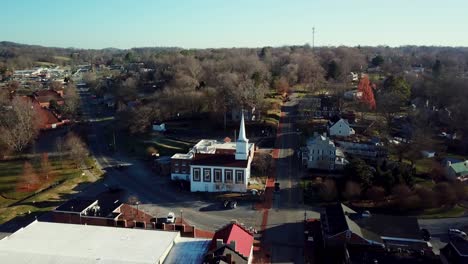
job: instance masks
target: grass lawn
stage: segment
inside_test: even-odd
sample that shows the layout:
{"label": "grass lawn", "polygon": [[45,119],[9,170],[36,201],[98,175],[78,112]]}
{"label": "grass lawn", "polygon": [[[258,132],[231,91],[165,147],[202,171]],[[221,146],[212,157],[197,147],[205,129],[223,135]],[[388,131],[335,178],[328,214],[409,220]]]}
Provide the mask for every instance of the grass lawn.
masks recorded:
{"label": "grass lawn", "polygon": [[433,167],[434,159],[428,158],[422,158],[424,159],[417,160],[415,163],[416,173],[419,175],[423,174],[427,174],[431,171]]}
{"label": "grass lawn", "polygon": [[425,211],[419,215],[418,216],[418,217],[423,218],[443,218],[456,217],[460,217],[464,215],[465,214],[465,210],[464,208],[457,205],[451,208],[435,208],[423,210]]}
{"label": "grass lawn", "polygon": [[[81,169],[77,169],[71,160],[65,158],[61,161],[58,157],[50,157],[49,159],[51,170],[47,179],[40,171],[40,159],[34,160],[28,160],[31,164],[37,176],[38,183],[36,188],[28,190],[20,187],[23,173],[24,160],[4,161],[0,162],[0,223],[5,222],[15,217],[31,213],[48,211],[63,202],[69,194],[76,192],[75,187],[81,183],[93,181],[98,178],[82,175]],[[62,183],[36,195],[33,194],[52,186],[60,181]],[[17,204],[18,201],[26,198],[31,195],[35,195]],[[93,164],[91,160],[85,163]]]}
{"label": "grass lawn", "polygon": [[434,187],[435,183],[430,179],[423,178],[419,177],[414,177],[414,184],[417,184],[422,186],[423,187],[427,187],[425,188],[432,189]]}

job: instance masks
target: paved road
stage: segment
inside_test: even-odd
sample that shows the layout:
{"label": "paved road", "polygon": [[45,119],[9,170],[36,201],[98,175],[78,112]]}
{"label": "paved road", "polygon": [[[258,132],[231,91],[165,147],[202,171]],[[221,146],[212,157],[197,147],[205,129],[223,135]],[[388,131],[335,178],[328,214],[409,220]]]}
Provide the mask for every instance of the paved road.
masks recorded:
{"label": "paved road", "polygon": [[298,149],[299,140],[299,136],[296,132],[295,127],[295,121],[297,108],[297,104],[294,99],[282,106],[282,112],[283,116],[280,121],[280,127],[276,146],[279,150],[278,158],[276,161],[276,181],[280,183],[281,191],[274,195],[273,207],[269,212],[267,227],[262,242],[269,248],[271,263],[303,263],[304,259],[303,247],[304,243],[303,234],[304,234],[303,225],[304,218],[320,217],[318,212],[311,210],[306,210],[303,204],[302,193],[299,183],[301,168],[299,161],[294,154],[294,150]]}
{"label": "paved road", "polygon": [[448,234],[448,229],[451,228],[459,229],[468,232],[468,217],[460,217],[458,218],[452,218],[430,219],[418,219],[419,224],[421,229],[422,228],[428,229],[431,234],[432,238],[430,242],[433,246],[434,251],[437,255],[440,249],[444,247],[449,241]]}
{"label": "paved road", "polygon": [[[123,153],[111,153],[108,149],[107,143],[109,140],[105,138],[104,132],[110,121],[102,122],[90,122],[90,127],[88,136],[90,148],[99,165],[106,171],[104,181],[88,188],[81,195],[88,196],[92,196],[106,190],[106,186],[116,185],[126,190],[127,194],[126,197],[132,196],[136,196],[140,202],[139,208],[157,217],[162,217],[167,216],[168,212],[174,212],[177,216],[181,216],[185,220],[201,229],[209,231],[214,231],[227,224],[232,220],[236,220],[244,224],[248,227],[253,227],[259,229],[261,218],[260,212],[253,209],[252,203],[238,203],[237,209],[227,210],[219,210],[219,203],[215,203],[203,200],[195,194],[186,192],[181,192],[172,186],[168,177],[161,177],[152,172],[144,162],[127,156]],[[89,94],[81,93],[83,106],[83,117],[92,120],[96,120],[96,113],[95,106],[89,98]],[[119,170],[114,167],[119,164],[124,164],[129,166],[124,170]]]}

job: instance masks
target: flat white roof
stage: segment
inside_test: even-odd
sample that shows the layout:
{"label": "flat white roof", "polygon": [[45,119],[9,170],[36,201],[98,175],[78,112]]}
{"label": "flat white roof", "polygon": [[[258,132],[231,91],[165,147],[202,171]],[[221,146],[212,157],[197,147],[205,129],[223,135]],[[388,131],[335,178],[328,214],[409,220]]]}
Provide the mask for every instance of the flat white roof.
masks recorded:
{"label": "flat white roof", "polygon": [[204,255],[207,253],[208,249],[211,239],[196,238],[192,238],[180,237],[165,260],[164,263],[170,264],[175,263],[202,263]]}
{"label": "flat white roof", "polygon": [[41,222],[36,221],[0,241],[0,257],[1,263],[27,264],[34,263],[40,264],[47,263],[67,263],[71,264],[94,263],[104,264],[157,263],[162,263],[166,255],[171,248],[179,233],[175,232],[96,226]]}

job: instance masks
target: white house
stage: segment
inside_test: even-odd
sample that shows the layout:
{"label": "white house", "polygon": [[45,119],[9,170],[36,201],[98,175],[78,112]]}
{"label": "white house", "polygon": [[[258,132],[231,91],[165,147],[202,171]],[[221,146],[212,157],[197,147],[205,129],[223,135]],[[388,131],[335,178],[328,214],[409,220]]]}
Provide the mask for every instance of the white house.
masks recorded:
{"label": "white house", "polygon": [[303,165],[310,169],[334,170],[341,169],[347,162],[344,158],[343,152],[335,146],[334,142],[324,135],[315,135],[315,137],[307,141],[307,149],[302,153],[302,157]]}
{"label": "white house", "polygon": [[353,128],[351,128],[347,120],[343,119],[341,119],[338,121],[329,128],[329,132],[330,136],[341,136],[345,137],[356,134]]}
{"label": "white house", "polygon": [[452,180],[456,180],[463,181],[468,180],[468,160],[464,160],[466,161],[455,162],[447,161],[445,166],[446,174],[447,179]]}
{"label": "white house", "polygon": [[233,192],[246,192],[250,176],[250,170],[254,152],[254,144],[247,141],[245,130],[245,124],[243,115],[242,114],[239,135],[237,142],[220,142],[216,140],[202,140],[195,145],[187,154],[176,154],[171,157],[171,180],[185,180],[190,182],[190,188],[192,192],[200,191],[201,192],[222,192],[226,191]]}

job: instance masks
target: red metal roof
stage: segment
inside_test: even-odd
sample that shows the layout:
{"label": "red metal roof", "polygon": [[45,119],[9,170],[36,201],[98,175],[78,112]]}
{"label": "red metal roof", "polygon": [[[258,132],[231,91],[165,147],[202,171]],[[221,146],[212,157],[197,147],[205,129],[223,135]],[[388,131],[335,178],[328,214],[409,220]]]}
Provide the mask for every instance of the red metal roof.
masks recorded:
{"label": "red metal roof", "polygon": [[238,252],[246,258],[248,259],[252,248],[254,239],[253,235],[240,225],[235,223],[231,223],[216,232],[211,242],[210,247],[210,251],[216,250],[216,243],[217,239],[222,239],[224,244],[229,245],[231,241],[235,241],[236,247],[234,250]]}

